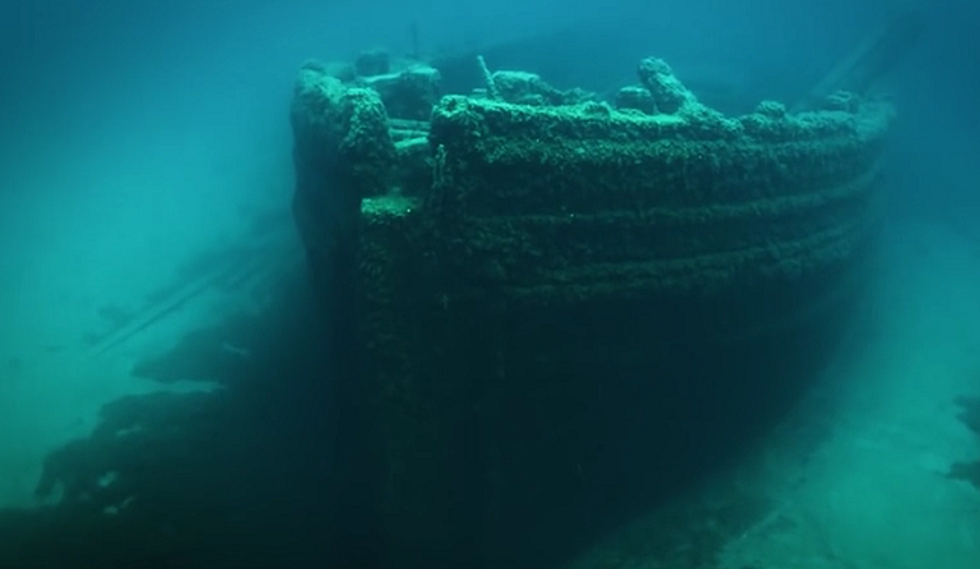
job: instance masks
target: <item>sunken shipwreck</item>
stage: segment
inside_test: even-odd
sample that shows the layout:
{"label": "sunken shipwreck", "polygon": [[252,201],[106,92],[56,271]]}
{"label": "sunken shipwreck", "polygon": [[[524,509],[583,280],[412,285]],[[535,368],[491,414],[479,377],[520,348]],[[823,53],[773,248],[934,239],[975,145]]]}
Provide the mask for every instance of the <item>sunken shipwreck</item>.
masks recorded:
{"label": "sunken shipwreck", "polygon": [[[634,82],[605,98],[580,89],[560,90],[535,73],[490,69],[482,56],[425,65],[373,51],[346,65],[308,61],[299,72],[291,107],[296,181],[293,210],[330,331],[323,345],[331,355],[332,413],[337,431],[336,523],[347,561],[390,566],[545,566],[718,464],[777,420],[829,360],[856,304],[881,217],[881,156],[893,110],[890,101],[867,92],[875,66],[839,71],[797,105],[762,100],[752,112],[731,116],[702,103],[665,61],[652,57],[639,61]],[[460,85],[460,68],[478,82],[447,94],[442,84]]]}

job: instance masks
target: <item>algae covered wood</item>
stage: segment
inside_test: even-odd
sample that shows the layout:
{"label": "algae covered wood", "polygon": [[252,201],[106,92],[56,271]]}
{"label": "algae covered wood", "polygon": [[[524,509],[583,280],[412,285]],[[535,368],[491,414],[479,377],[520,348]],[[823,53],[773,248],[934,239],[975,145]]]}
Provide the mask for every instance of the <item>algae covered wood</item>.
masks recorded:
{"label": "algae covered wood", "polygon": [[695,452],[713,453],[780,412],[825,362],[861,290],[862,274],[879,222],[880,158],[893,109],[884,101],[835,96],[825,110],[794,114],[775,102],[762,102],[752,114],[731,118],[700,104],[662,61],[651,58],[640,63],[638,85],[625,88],[611,104],[579,91],[559,93],[528,73],[493,72],[494,97],[478,86],[471,96],[446,96],[433,105],[416,81],[438,79],[438,73],[413,67],[387,69],[384,85],[399,86],[398,73],[411,74],[412,90],[371,93],[368,79],[337,79],[322,64],[304,67],[293,108],[297,163],[296,213],[316,279],[340,274],[321,288],[334,301],[326,303],[347,315],[349,373],[331,380],[349,386],[361,411],[351,431],[361,433],[368,476],[352,482],[370,485],[369,500],[384,555],[398,563],[449,566],[491,556],[543,563],[560,554],[568,535],[597,531],[598,512],[622,515],[674,485]]}

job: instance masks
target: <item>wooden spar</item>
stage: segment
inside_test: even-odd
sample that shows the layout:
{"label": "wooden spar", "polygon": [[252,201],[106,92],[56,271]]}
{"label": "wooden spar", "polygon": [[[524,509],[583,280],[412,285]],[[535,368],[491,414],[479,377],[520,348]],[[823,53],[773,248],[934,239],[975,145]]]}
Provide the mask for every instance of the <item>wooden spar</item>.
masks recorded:
{"label": "wooden spar", "polygon": [[820,100],[839,91],[845,91],[860,95],[866,94],[879,81],[889,73],[910,51],[922,33],[924,26],[922,15],[914,11],[902,11],[894,14],[868,36],[827,74],[803,97],[790,108],[794,112],[812,109]]}

